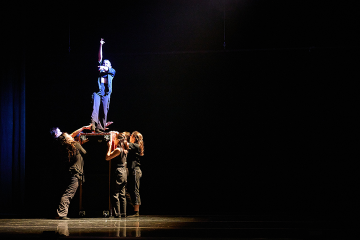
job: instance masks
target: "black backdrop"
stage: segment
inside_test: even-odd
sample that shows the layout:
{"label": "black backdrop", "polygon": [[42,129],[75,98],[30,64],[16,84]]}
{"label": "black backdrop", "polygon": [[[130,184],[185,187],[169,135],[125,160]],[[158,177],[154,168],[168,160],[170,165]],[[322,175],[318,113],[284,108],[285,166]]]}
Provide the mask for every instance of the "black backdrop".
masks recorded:
{"label": "black backdrop", "polygon": [[110,59],[116,71],[108,119],[114,122],[110,130],[125,131],[140,131],[144,136],[145,152],[141,190],[143,205],[140,210],[145,214],[262,214],[292,213],[328,216],[348,214],[356,210],[356,184],[358,168],[350,154],[356,146],[356,83],[359,79],[358,66],[359,47],[355,32],[359,25],[355,13],[356,6],[343,3],[339,7],[335,1],[318,2],[310,6],[301,1],[270,4],[265,1],[158,1],[145,4],[137,0],[130,3],[106,4],[106,10],[100,12],[98,6],[81,6],[68,3],[46,6],[47,11],[24,10],[24,32],[26,37],[22,44],[26,58],[26,180],[25,211],[35,214],[50,212],[56,203],[53,192],[57,181],[54,177],[54,163],[48,131],[51,126],[58,126],[64,131],[70,132],[90,122],[92,92],[96,91],[97,52],[100,38],[105,38],[104,57]]}

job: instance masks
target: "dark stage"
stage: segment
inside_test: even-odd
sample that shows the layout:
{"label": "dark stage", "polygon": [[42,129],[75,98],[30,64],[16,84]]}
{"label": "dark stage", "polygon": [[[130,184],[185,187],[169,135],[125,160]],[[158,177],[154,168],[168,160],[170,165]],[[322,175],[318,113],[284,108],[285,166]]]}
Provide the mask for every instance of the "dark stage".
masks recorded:
{"label": "dark stage", "polygon": [[[286,238],[291,239],[314,238],[343,238],[359,215],[358,183],[359,179],[359,85],[360,73],[359,2],[324,1],[208,0],[173,0],[140,1],[134,0],[82,4],[69,1],[49,2],[37,7],[32,1],[4,8],[5,14],[1,14],[5,65],[1,75],[0,148],[0,208],[1,236],[26,237],[56,237],[57,232],[68,229],[69,238],[120,236],[150,238]],[[62,158],[55,153],[49,129],[56,126],[68,134],[91,122],[92,94],[98,91],[98,52],[100,38],[106,39],[103,48],[104,59],[109,59],[115,71],[107,121],[112,121],[109,131],[139,131],[144,137],[144,154],[142,163],[140,219],[117,220],[101,218],[103,210],[107,210],[109,189],[108,164],[105,159],[107,147],[104,141],[98,146],[91,141],[82,145],[88,153],[84,158],[85,180],[81,207],[79,189],[70,205],[68,222],[53,220],[64,186],[63,175],[60,168]],[[86,218],[78,218],[82,206],[87,212]]]}
{"label": "dark stage", "polygon": [[255,216],[184,216],[148,215],[137,218],[116,219],[112,218],[76,218],[68,220],[38,219],[0,219],[0,237],[14,239],[111,239],[116,238],[141,239],[289,239],[346,239],[354,234],[355,230],[346,225],[346,222],[332,221],[323,221],[304,219],[294,219],[293,217]]}

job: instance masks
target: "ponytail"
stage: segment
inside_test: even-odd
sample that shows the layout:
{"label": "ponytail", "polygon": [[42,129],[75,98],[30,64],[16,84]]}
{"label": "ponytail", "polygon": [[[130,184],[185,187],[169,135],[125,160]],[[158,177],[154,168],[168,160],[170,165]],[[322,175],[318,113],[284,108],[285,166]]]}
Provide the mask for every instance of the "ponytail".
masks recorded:
{"label": "ponytail", "polygon": [[140,152],[140,156],[144,156],[144,143],[142,134],[136,131],[135,130],[132,134],[135,138],[136,139],[136,143],[139,144]]}

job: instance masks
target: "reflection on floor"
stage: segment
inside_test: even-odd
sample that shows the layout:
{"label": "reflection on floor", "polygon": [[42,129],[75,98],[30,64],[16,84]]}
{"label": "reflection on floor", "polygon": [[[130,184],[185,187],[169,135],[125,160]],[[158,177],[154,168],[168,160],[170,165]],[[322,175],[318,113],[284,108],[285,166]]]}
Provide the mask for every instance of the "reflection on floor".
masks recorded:
{"label": "reflection on floor", "polygon": [[162,239],[246,239],[264,238],[271,239],[341,239],[349,233],[349,229],[345,230],[339,223],[333,221],[295,220],[284,220],[268,216],[257,217],[251,216],[161,216],[149,215],[136,218],[73,218],[69,220],[41,219],[0,219],[0,235],[1,239],[9,238],[16,239],[54,239],[58,238],[75,239],[99,239],[121,237],[125,238]]}

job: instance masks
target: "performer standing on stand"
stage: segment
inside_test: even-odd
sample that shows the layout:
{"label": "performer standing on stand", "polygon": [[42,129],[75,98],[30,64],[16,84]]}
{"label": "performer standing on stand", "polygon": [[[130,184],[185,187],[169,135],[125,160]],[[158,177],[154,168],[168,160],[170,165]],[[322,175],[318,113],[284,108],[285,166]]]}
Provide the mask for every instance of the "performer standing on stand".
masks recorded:
{"label": "performer standing on stand", "polygon": [[[107,122],[107,116],[109,108],[110,101],[110,97],[112,92],[112,82],[116,72],[112,67],[111,63],[108,59],[103,60],[102,46],[106,42],[101,38],[98,56],[98,61],[100,66],[98,68],[99,72],[98,81],[99,92],[94,92],[92,96],[93,102],[93,108],[91,117],[92,129],[90,129],[97,132],[101,132],[106,130]],[[102,108],[102,111],[99,110]]]}
{"label": "performer standing on stand", "polygon": [[[114,159],[111,164],[115,170],[112,176],[113,191],[111,195],[112,205],[114,212],[114,217],[118,218],[122,217],[126,217],[126,202],[125,189],[127,181],[126,162],[128,145],[126,139],[125,135],[123,133],[111,132],[112,135],[108,144],[108,151],[105,158],[108,161]],[[113,138],[114,133],[115,134],[114,141]],[[115,149],[111,150],[114,148],[113,145],[115,145]]]}

